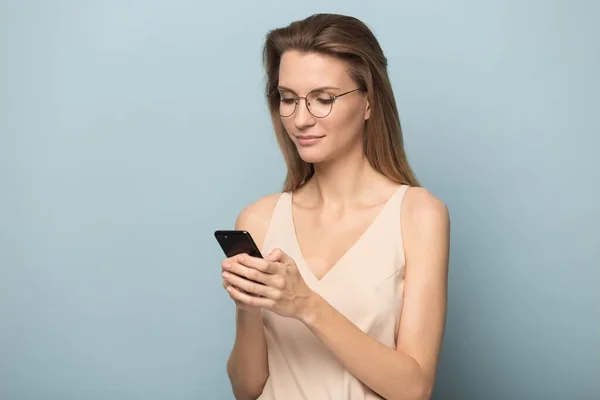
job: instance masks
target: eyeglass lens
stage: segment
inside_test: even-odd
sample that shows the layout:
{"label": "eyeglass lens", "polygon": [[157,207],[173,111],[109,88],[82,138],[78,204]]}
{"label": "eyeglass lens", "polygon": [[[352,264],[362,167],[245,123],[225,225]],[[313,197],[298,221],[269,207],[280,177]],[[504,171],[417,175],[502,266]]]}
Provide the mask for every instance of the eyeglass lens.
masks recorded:
{"label": "eyeglass lens", "polygon": [[[323,91],[313,91],[308,94],[305,100],[308,110],[316,117],[326,117],[331,111],[334,99],[332,95]],[[296,111],[300,98],[287,91],[279,91],[279,97],[278,112],[280,116],[285,117],[292,115]]]}

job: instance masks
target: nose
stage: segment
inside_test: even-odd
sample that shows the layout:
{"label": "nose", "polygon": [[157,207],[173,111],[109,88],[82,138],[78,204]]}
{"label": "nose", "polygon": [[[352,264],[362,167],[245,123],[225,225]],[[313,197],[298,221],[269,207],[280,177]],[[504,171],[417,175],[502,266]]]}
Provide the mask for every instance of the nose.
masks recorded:
{"label": "nose", "polygon": [[303,98],[299,98],[298,101],[297,108],[294,114],[294,121],[297,128],[300,129],[310,126],[314,125],[315,121],[314,116],[309,112],[308,107],[307,99]]}

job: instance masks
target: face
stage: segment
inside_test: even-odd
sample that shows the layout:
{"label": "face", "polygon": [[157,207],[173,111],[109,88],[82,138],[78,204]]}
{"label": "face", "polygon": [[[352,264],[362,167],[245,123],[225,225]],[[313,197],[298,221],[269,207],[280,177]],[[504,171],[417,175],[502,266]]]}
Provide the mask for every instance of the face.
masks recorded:
{"label": "face", "polygon": [[[349,93],[331,102],[328,94],[337,95],[360,88],[349,76],[347,63],[333,57],[314,53],[305,54],[295,51],[288,51],[282,55],[279,72],[279,91],[282,92],[280,106],[294,109],[294,96],[305,97],[312,91],[308,104],[317,116],[322,115],[332,107],[327,117],[319,118],[309,112],[305,99],[299,99],[296,109],[290,116],[281,117],[281,121],[303,160],[310,163],[317,163],[330,160],[339,155],[354,151],[362,151],[364,125],[370,114],[370,108],[365,92],[360,90]],[[314,90],[323,88],[318,93]]]}

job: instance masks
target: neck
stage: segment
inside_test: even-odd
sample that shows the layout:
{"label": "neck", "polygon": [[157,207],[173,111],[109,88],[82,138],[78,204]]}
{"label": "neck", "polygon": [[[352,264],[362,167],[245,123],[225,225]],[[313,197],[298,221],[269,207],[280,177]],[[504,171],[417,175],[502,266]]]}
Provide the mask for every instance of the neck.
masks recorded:
{"label": "neck", "polygon": [[370,165],[363,153],[361,145],[356,151],[349,151],[343,156],[330,161],[322,162],[315,165],[315,172],[312,178],[314,190],[322,203],[339,204],[352,202],[358,199],[367,191],[372,188],[378,174]]}

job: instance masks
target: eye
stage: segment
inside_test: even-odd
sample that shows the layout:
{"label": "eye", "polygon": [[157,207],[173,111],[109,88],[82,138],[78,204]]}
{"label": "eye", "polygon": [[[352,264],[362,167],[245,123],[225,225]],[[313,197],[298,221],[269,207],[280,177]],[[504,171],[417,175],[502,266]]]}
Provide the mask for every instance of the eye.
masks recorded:
{"label": "eye", "polygon": [[327,105],[328,105],[332,103],[333,101],[334,100],[330,97],[328,98],[319,98],[316,100],[322,104]]}
{"label": "eye", "polygon": [[333,96],[330,94],[325,92],[319,91],[311,93],[310,97],[312,102],[316,102],[323,105],[329,105],[333,103]]}
{"label": "eye", "polygon": [[284,104],[294,104],[296,101],[296,97],[290,93],[285,91],[280,91],[279,94],[280,98],[280,102]]}

